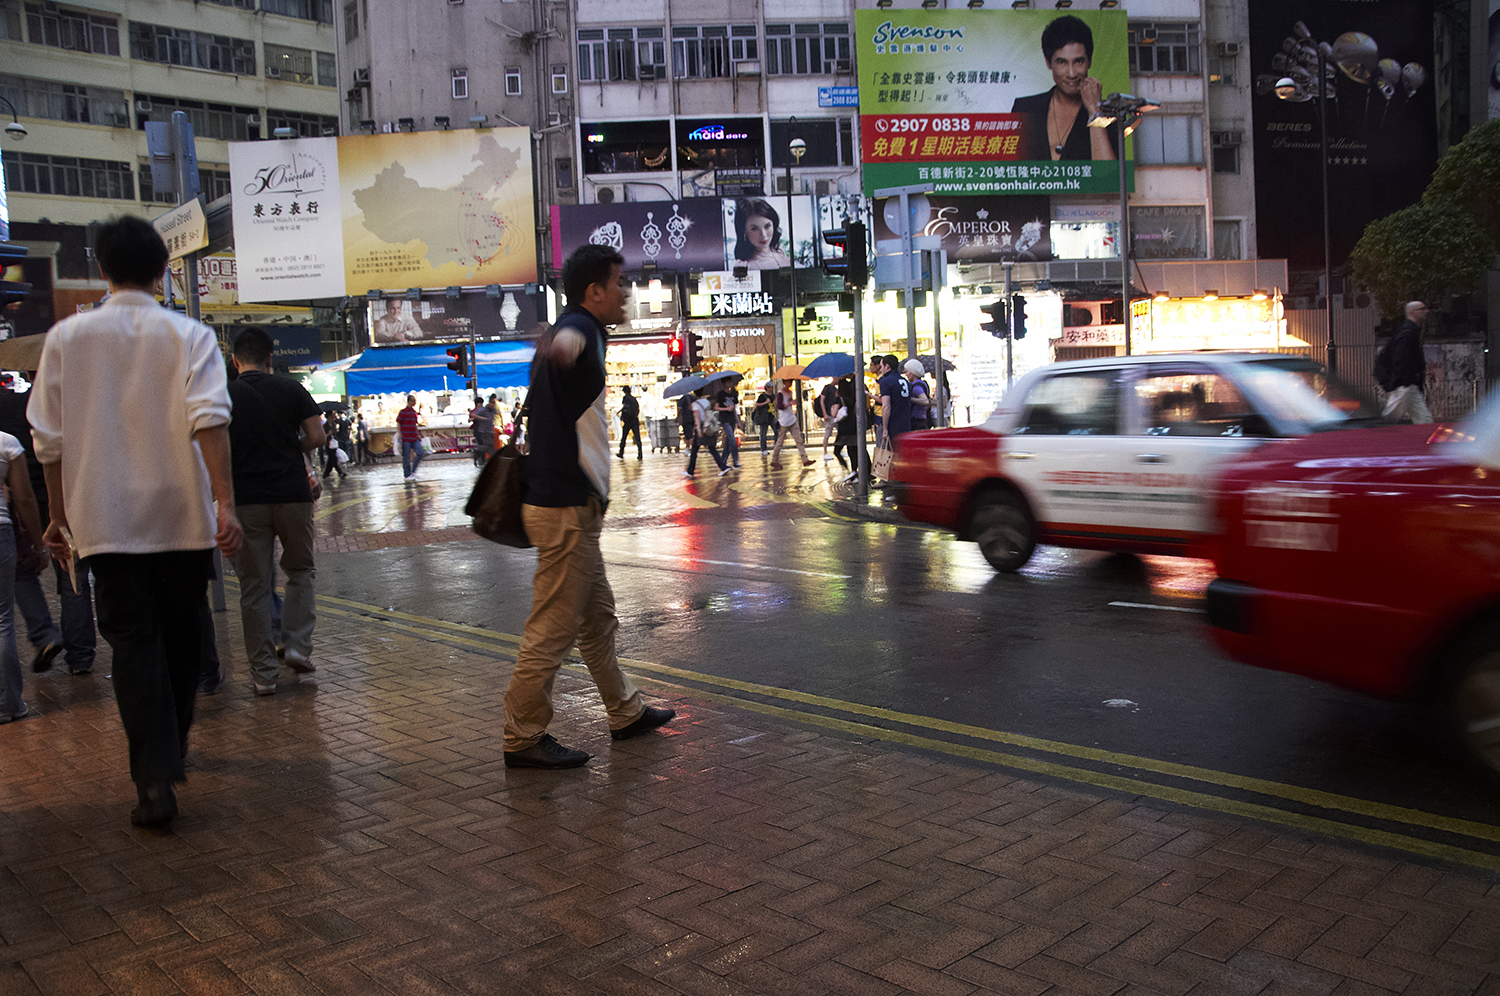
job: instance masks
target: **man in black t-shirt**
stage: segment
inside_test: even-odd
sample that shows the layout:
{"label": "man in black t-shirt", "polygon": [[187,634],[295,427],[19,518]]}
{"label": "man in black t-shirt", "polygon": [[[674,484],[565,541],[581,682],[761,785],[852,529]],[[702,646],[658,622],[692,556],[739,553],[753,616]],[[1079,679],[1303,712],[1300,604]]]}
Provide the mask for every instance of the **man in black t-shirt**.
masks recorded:
{"label": "man in black t-shirt", "polygon": [[273,552],[277,538],[284,549],[280,563],[287,576],[281,626],[286,665],[299,674],[316,670],[310,660],[315,616],[312,497],[304,453],[317,449],[326,440],[319,406],[300,383],[270,374],[272,341],[263,330],[249,326],[234,339],[232,360],[239,376],[228,385],[234,414],[229,428],[235,501],[245,536],[234,564],[241,586],[240,603],[246,650],[257,694],[274,695],[280,666],[272,630]]}

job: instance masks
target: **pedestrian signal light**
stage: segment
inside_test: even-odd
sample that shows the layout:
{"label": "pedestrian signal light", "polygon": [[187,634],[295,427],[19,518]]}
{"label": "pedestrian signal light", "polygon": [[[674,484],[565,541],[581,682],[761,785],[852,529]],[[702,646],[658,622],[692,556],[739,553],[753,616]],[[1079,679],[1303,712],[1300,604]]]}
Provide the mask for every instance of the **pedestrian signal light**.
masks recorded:
{"label": "pedestrian signal light", "polygon": [[683,345],[681,337],[677,335],[673,335],[668,343],[669,365],[672,369],[682,369],[684,364]]}
{"label": "pedestrian signal light", "polygon": [[690,370],[697,369],[703,355],[703,345],[702,336],[693,332],[687,332],[683,340],[684,352],[684,368]]}
{"label": "pedestrian signal light", "polygon": [[1017,340],[1024,338],[1026,334],[1026,303],[1023,295],[1016,294],[1012,296],[1013,338]]}
{"label": "pedestrian signal light", "polygon": [[846,250],[846,256],[848,263],[846,273],[846,285],[857,291],[862,290],[869,280],[868,248],[866,238],[866,227],[863,222],[853,222],[848,227],[848,240]]}
{"label": "pedestrian signal light", "polygon": [[451,358],[447,367],[466,380],[469,376],[468,346],[457,346],[445,350]]}
{"label": "pedestrian signal light", "polygon": [[847,256],[847,249],[849,238],[848,228],[838,228],[822,232],[822,237],[825,245],[823,269],[830,276],[847,277],[849,262]]}
{"label": "pedestrian signal light", "polygon": [[980,307],[980,310],[990,316],[990,321],[982,322],[980,328],[998,338],[1007,338],[1009,333],[1006,302],[1002,299]]}

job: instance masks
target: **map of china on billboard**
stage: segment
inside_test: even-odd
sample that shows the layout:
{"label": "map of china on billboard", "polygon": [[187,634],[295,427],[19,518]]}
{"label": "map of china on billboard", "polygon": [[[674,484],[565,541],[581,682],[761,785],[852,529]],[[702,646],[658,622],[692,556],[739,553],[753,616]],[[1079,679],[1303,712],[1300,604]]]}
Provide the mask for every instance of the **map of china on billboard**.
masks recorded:
{"label": "map of china on billboard", "polygon": [[[1089,115],[1105,94],[1130,90],[1124,10],[867,9],[855,12],[864,190],[931,182],[938,194],[1034,194],[1118,192],[1120,179],[1114,129],[1088,128]],[[1127,138],[1127,184],[1131,165]]]}

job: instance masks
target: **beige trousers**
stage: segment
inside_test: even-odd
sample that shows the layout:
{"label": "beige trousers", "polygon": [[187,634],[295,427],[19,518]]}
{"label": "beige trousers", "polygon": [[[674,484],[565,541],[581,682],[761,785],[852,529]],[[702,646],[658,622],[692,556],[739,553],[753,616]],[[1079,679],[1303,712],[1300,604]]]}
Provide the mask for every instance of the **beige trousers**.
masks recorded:
{"label": "beige trousers", "polygon": [[505,698],[504,750],[524,750],[539,741],[553,717],[552,694],[555,675],[575,642],[605,704],[610,729],[619,729],[637,720],[644,710],[641,694],[619,667],[614,641],[618,626],[613,593],[607,579],[600,544],[604,509],[596,498],[585,506],[557,508],[523,505],[522,514],[527,534],[538,550],[533,605],[525,625],[521,645]]}
{"label": "beige trousers", "polygon": [[789,434],[794,441],[801,458],[805,461],[809,459],[805,447],[800,427],[795,423],[789,426],[778,425],[776,440],[770,459],[773,463],[778,461],[783,446]]}

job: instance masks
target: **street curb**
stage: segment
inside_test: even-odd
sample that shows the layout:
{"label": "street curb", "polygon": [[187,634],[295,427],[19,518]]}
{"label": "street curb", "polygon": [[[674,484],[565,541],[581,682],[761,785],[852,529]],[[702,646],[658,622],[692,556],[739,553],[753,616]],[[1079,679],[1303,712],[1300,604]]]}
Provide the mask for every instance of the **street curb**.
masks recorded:
{"label": "street curb", "polygon": [[834,499],[828,503],[839,513],[853,517],[873,521],[901,525],[909,525],[913,522],[895,509],[850,500]]}

